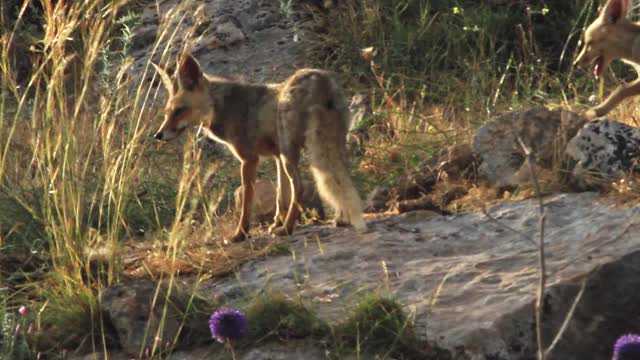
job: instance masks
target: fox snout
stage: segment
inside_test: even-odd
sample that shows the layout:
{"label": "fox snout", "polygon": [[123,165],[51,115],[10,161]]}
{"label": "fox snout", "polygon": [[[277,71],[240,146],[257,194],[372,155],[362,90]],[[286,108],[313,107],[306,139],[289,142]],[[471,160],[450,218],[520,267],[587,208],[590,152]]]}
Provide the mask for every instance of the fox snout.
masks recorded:
{"label": "fox snout", "polygon": [[169,129],[165,127],[162,127],[161,129],[156,132],[153,136],[156,140],[161,141],[170,141],[176,138],[183,132],[184,128],[178,128],[174,130],[173,129]]}

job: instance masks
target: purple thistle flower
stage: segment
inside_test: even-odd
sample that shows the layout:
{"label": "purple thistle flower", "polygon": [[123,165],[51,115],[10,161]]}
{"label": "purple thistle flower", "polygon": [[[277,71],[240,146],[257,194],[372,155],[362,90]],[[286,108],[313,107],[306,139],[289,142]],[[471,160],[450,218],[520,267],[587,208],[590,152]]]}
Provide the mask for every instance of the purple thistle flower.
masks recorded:
{"label": "purple thistle flower", "polygon": [[232,340],[237,340],[245,335],[247,326],[247,320],[244,314],[238,309],[223,307],[212,314],[209,320],[209,325],[211,332],[213,338],[222,343]]}
{"label": "purple thistle flower", "polygon": [[616,342],[614,348],[614,352],[612,360],[631,360],[640,359],[640,335],[633,334],[629,334],[620,337]]}

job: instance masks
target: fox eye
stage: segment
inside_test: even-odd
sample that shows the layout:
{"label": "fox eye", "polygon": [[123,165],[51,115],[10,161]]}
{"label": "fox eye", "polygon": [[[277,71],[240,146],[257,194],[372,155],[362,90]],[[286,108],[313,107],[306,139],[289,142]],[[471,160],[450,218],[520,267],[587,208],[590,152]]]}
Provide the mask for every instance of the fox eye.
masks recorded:
{"label": "fox eye", "polygon": [[188,108],[184,106],[182,107],[180,107],[174,110],[171,117],[174,118],[179,116],[188,110]]}

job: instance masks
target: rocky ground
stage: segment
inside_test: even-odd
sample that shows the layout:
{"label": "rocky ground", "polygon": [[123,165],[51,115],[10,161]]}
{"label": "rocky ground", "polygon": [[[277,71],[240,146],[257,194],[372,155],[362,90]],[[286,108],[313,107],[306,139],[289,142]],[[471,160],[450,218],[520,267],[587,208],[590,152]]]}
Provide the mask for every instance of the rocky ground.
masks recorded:
{"label": "rocky ground", "polygon": [[[537,203],[534,199],[501,204],[488,209],[489,217],[482,213],[468,213],[446,217],[429,211],[416,211],[394,216],[385,216],[368,221],[369,230],[361,235],[350,229],[336,229],[325,226],[308,226],[288,239],[290,253],[245,263],[232,277],[205,283],[202,294],[226,304],[237,304],[265,291],[275,289],[294,297],[300,297],[325,319],[338,321],[363,291],[371,290],[390,293],[397,297],[414,319],[420,335],[449,350],[455,359],[532,359],[535,349],[534,314],[533,309],[538,279],[538,251],[534,242],[538,237],[539,217]],[[640,206],[623,208],[607,204],[598,194],[586,192],[578,194],[560,194],[545,198],[547,221],[545,241],[547,254],[548,291],[545,300],[543,320],[547,344],[559,328],[582,282],[586,280],[586,289],[565,334],[556,349],[556,359],[606,358],[617,335],[637,329],[640,295],[635,290],[640,283]],[[325,355],[318,344],[295,342],[291,345],[277,344],[241,351],[244,359],[324,359]],[[135,326],[144,328],[145,322],[136,322],[140,315],[138,311],[114,311],[120,319],[121,333],[135,333]],[[214,348],[201,348],[178,353],[171,359],[195,359]],[[129,303],[150,301],[151,294],[130,297]],[[131,341],[130,334],[120,340]],[[120,302],[119,309],[128,308]]]}

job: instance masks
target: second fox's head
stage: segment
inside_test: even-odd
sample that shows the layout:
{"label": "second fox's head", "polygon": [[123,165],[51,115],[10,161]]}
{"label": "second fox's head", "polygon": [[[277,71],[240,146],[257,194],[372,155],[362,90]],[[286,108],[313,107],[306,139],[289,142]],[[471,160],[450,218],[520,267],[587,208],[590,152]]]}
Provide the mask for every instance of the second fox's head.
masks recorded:
{"label": "second fox's head", "polygon": [[158,140],[169,141],[179,136],[185,129],[203,124],[206,125],[210,123],[213,117],[213,107],[207,89],[207,81],[197,61],[189,54],[184,56],[179,65],[178,72],[177,83],[174,84],[167,73],[159,67],[154,65],[164,84],[168,92],[168,99],[165,108],[165,118],[159,130],[155,133],[154,137]]}
{"label": "second fox's head", "polygon": [[583,45],[574,65],[585,64],[592,64],[594,67],[593,74],[597,79],[606,72],[611,62],[616,59],[629,59],[636,34],[626,17],[630,7],[629,0],[608,0],[600,12],[599,16],[591,23],[585,31]]}

